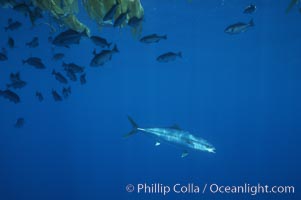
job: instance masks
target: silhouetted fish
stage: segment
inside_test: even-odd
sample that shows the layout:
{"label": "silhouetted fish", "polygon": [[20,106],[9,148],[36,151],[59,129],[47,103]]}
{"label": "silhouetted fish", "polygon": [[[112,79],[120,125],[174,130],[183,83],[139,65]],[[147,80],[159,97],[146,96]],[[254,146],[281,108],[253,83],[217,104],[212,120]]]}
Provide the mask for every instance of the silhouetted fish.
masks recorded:
{"label": "silhouetted fish", "polygon": [[8,89],[6,90],[0,90],[0,96],[1,96],[7,99],[12,102],[17,103],[21,102],[20,101],[20,98],[17,94],[12,91]]}
{"label": "silhouetted fish", "polygon": [[93,43],[98,46],[103,47],[101,48],[107,47],[109,48],[112,43],[108,43],[106,39],[104,38],[102,38],[98,36],[91,36],[90,38]]}
{"label": "silhouetted fish", "polygon": [[2,53],[0,53],[0,61],[4,61],[8,60],[8,58],[6,54]]}
{"label": "silhouetted fish", "polygon": [[113,20],[113,19],[115,15],[119,4],[118,0],[116,2],[105,15],[103,18],[103,21],[108,21]]}
{"label": "silhouetted fish", "polygon": [[7,43],[10,48],[14,48],[15,44],[14,40],[11,36],[10,38],[9,36],[8,41]]}
{"label": "silhouetted fish", "polygon": [[22,88],[28,84],[24,81],[20,80],[16,81],[11,82],[13,83],[7,84],[7,88],[21,89]]}
{"label": "silhouetted fish", "polygon": [[55,101],[62,101],[62,97],[54,90],[52,90],[52,95]]}
{"label": "silhouetted fish", "polygon": [[72,81],[75,81],[73,82],[77,81],[77,79],[76,75],[73,71],[69,69],[65,69],[67,77]]}
{"label": "silhouetted fish", "polygon": [[123,24],[125,23],[127,16],[130,12],[129,8],[126,12],[122,13],[115,19],[114,24],[113,26],[115,27],[119,27]]}
{"label": "silhouetted fish", "polygon": [[249,20],[251,21],[248,23],[239,22],[228,26],[224,31],[225,33],[233,35],[233,34],[237,34],[242,33],[248,30],[249,28],[254,26],[254,24],[253,20]]}
{"label": "silhouetted fish", "polygon": [[27,46],[31,48],[35,48],[39,46],[39,38],[38,37],[34,37],[31,41],[26,43]]}
{"label": "silhouetted fish", "polygon": [[95,49],[93,52],[94,56],[90,63],[90,66],[93,67],[101,66],[103,65],[110,60],[111,60],[113,54],[119,52],[119,49],[118,51],[116,44],[112,50],[103,50],[99,53],[96,53]]}
{"label": "silhouetted fish", "polygon": [[5,27],[5,31],[9,30],[13,31],[19,29],[22,25],[23,24],[18,21],[14,21],[16,22],[12,22],[8,24],[9,25]]}
{"label": "silhouetted fish", "polygon": [[128,22],[128,25],[131,27],[135,28],[141,25],[142,21],[143,21],[143,17],[139,18],[135,16],[134,16],[130,18]]}
{"label": "silhouetted fish", "polygon": [[62,53],[57,53],[53,55],[52,60],[57,61],[63,58],[64,56],[64,54]]}
{"label": "silhouetted fish", "polygon": [[79,44],[80,41],[82,36],[87,36],[87,33],[85,31],[80,33],[71,29],[68,30],[63,32],[57,35],[52,42],[52,44],[57,45],[55,46],[60,46],[69,48],[70,45],[75,44]]}
{"label": "silhouetted fish", "polygon": [[15,128],[22,128],[23,127],[25,123],[25,119],[21,117],[20,119],[19,117],[14,125]]}
{"label": "silhouetted fish", "polygon": [[84,72],[84,67],[78,65],[74,63],[66,63],[64,61],[62,65],[65,70],[70,70],[74,72],[75,73],[80,73]]}
{"label": "silhouetted fish", "polygon": [[252,4],[251,4],[245,8],[243,13],[247,14],[251,14],[255,12],[256,10],[256,5]]}
{"label": "silhouetted fish", "polygon": [[152,43],[157,43],[161,40],[163,39],[166,40],[167,38],[167,36],[166,35],[160,36],[156,34],[153,34],[145,36],[140,39],[140,42],[149,44]]}
{"label": "silhouetted fish", "polygon": [[157,57],[157,61],[160,62],[166,63],[167,62],[174,61],[177,57],[182,58],[182,53],[180,52],[176,53],[172,52],[167,52],[169,53],[165,53]]}
{"label": "silhouetted fish", "polygon": [[63,84],[67,84],[68,82],[68,81],[61,73],[57,72],[54,70],[52,71],[52,75],[54,75],[56,80]]}
{"label": "silhouetted fish", "polygon": [[43,18],[42,12],[43,12],[39,7],[35,7],[34,10],[29,13],[30,20],[32,25],[35,25],[35,21],[38,19]]}
{"label": "silhouetted fish", "polygon": [[22,61],[24,65],[25,63],[26,65],[26,63],[38,69],[44,69],[46,68],[44,64],[43,64],[41,59],[37,57],[30,57],[27,59]]}
{"label": "silhouetted fish", "polygon": [[36,96],[41,103],[44,99],[44,98],[41,92],[37,91],[36,94]]}
{"label": "silhouetted fish", "polygon": [[12,73],[10,75],[10,79],[11,83],[9,84],[7,84],[7,88],[11,88],[18,89],[22,88],[28,84],[24,81],[20,79],[20,74],[18,71],[16,74]]}
{"label": "silhouetted fish", "polygon": [[10,75],[10,79],[12,82],[17,81],[21,80],[20,79],[20,73],[19,72],[15,73],[16,74],[12,73]]}
{"label": "silhouetted fish", "polygon": [[64,98],[68,98],[71,93],[71,87],[65,88],[65,86],[62,90],[62,95],[63,93]]}

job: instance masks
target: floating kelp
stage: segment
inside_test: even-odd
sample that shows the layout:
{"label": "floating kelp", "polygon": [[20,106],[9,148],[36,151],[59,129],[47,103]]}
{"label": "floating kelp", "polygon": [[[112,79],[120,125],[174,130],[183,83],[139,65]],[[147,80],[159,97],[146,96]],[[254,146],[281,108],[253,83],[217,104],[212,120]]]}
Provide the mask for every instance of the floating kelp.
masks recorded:
{"label": "floating kelp", "polygon": [[[142,6],[140,0],[82,0],[82,3],[89,17],[96,22],[99,26],[101,28],[105,26],[113,26],[115,23],[115,27],[125,27],[128,23],[132,27],[133,33],[140,33],[142,28],[141,23],[144,15],[144,11]],[[27,4],[24,3],[18,4],[13,0],[0,0],[0,6],[2,7],[11,8],[15,10],[23,13],[30,16],[30,20],[34,26],[36,19],[43,17],[42,16],[41,11],[48,11],[59,25],[63,25],[71,29],[81,33],[84,32],[90,37],[90,31],[88,27],[84,24],[76,17],[79,12],[79,6],[80,0],[32,0],[27,2]],[[122,18],[122,21],[118,21],[119,18]]]}

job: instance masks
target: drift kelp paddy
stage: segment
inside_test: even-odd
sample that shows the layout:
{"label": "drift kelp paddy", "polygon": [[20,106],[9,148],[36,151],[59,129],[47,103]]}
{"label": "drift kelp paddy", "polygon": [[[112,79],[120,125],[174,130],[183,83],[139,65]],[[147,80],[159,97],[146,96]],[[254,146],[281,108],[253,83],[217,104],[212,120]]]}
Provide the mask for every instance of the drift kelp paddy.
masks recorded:
{"label": "drift kelp paddy", "polygon": [[[77,81],[82,85],[86,85],[87,81],[87,67],[94,68],[99,68],[104,66],[121,53],[123,53],[123,49],[119,49],[117,44],[113,41],[99,36],[102,29],[110,27],[117,31],[123,28],[129,28],[136,38],[133,42],[139,42],[146,45],[159,45],[169,39],[167,33],[156,33],[158,30],[146,33],[142,37],[142,25],[147,23],[144,19],[144,8],[139,0],[54,0],[50,1],[46,0],[0,0],[0,7],[12,10],[30,21],[31,27],[25,27],[23,23],[7,15],[7,23],[2,26],[4,33],[8,35],[6,45],[2,47],[0,54],[0,63],[8,66],[11,59],[10,52],[19,50],[15,48],[23,44],[28,50],[40,47],[41,36],[31,35],[29,40],[22,44],[18,44],[11,35],[12,32],[18,32],[24,29],[33,29],[38,26],[44,26],[49,29],[49,34],[47,38],[49,46],[54,51],[49,56],[54,63],[61,63],[55,68],[51,66],[39,54],[33,55],[30,53],[24,55],[19,61],[22,68],[18,71],[10,71],[9,80],[0,89],[0,97],[15,104],[19,104],[23,99],[20,94],[20,90],[27,90],[30,81],[19,71],[31,68],[38,71],[47,71],[47,78],[55,79],[61,86],[57,88],[51,87],[42,91],[34,88],[35,92],[31,96],[37,101],[41,103],[47,99],[45,94],[49,93],[51,96],[51,100],[58,103],[68,99],[72,94],[74,85]],[[215,148],[205,140],[197,137],[192,134],[177,127],[161,128],[141,128],[135,125],[132,119],[131,121],[134,128],[133,133],[139,131],[147,133],[167,142],[180,145],[182,147],[211,153],[215,153]],[[248,31],[256,28],[256,20],[253,19],[257,11],[256,4],[250,4],[236,13],[243,13],[250,18],[249,21],[233,21],[220,28],[220,31],[230,35],[244,34]],[[68,52],[62,50],[68,50],[76,45],[81,45],[81,40],[88,40],[94,45],[94,49],[84,50],[90,53],[88,61],[85,65],[81,65],[71,60],[66,60],[65,56]],[[157,63],[163,64],[180,60],[185,56],[178,48],[157,53],[153,56]],[[89,18],[95,21],[99,29],[93,32],[78,16],[79,10],[82,10],[88,14]],[[287,9],[287,13],[293,9],[300,6],[300,0],[292,0]],[[22,124],[14,127],[20,128],[23,127],[25,120],[21,113],[14,124]],[[182,154],[183,158],[188,155],[187,149]],[[84,9],[79,9],[79,5],[83,5]],[[155,145],[161,145],[159,141]]]}

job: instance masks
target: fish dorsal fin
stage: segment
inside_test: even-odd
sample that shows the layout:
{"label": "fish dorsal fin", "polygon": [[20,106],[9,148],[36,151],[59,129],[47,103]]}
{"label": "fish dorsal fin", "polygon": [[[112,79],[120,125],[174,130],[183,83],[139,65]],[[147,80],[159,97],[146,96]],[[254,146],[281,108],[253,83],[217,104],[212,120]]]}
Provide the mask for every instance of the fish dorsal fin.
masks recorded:
{"label": "fish dorsal fin", "polygon": [[173,125],[168,128],[179,130],[183,130],[176,124]]}

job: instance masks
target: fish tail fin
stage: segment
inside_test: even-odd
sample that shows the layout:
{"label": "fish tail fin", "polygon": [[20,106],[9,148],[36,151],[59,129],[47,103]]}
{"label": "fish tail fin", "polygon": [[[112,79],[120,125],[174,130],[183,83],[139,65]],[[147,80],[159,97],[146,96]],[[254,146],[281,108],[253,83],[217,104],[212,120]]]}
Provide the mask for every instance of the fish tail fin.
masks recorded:
{"label": "fish tail fin", "polygon": [[132,130],[127,134],[123,136],[126,138],[135,134],[138,132],[138,126],[136,122],[129,116],[128,115],[128,119],[132,126]]}
{"label": "fish tail fin", "polygon": [[290,11],[298,2],[297,0],[291,0],[290,4],[289,5],[286,10],[286,14],[288,14]]}
{"label": "fish tail fin", "polygon": [[114,52],[119,52],[119,51],[116,44],[115,44],[112,50]]}
{"label": "fish tail fin", "polygon": [[90,34],[88,29],[86,28],[85,27],[84,31],[82,31],[81,35],[85,37],[90,37]]}
{"label": "fish tail fin", "polygon": [[251,19],[249,23],[249,24],[251,27],[255,25],[253,19]]}
{"label": "fish tail fin", "polygon": [[178,55],[181,59],[182,57],[182,52],[178,52],[177,56]]}

